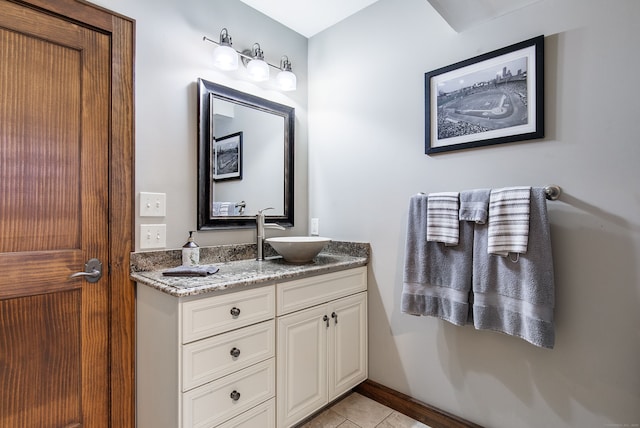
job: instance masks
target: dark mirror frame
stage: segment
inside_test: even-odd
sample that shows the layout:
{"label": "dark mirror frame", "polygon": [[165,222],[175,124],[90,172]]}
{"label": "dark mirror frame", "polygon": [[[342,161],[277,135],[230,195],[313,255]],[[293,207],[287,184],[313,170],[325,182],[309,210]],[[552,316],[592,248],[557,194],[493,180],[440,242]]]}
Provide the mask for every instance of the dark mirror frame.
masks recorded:
{"label": "dark mirror frame", "polygon": [[277,223],[285,227],[292,227],[294,223],[294,137],[295,109],[291,107],[268,100],[211,82],[198,78],[198,189],[197,226],[198,230],[207,230],[255,227],[255,215],[248,216],[212,217],[209,209],[212,205],[212,198],[210,187],[212,174],[210,168],[211,144],[211,133],[214,126],[211,122],[210,99],[211,94],[220,99],[280,116],[284,118],[284,189],[284,215],[266,215],[269,223]]}

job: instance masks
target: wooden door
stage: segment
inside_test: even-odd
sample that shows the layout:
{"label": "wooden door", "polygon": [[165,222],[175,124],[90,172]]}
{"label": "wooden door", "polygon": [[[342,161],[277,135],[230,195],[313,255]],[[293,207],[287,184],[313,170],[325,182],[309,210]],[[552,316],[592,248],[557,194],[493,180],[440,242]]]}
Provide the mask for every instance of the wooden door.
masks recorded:
{"label": "wooden door", "polygon": [[329,402],[367,379],[368,374],[367,351],[367,293],[360,293],[355,295],[340,299],[330,303],[329,311],[331,315],[331,327],[328,333],[328,390]]}
{"label": "wooden door", "polygon": [[[111,95],[111,55],[108,35],[46,13],[0,0],[0,427],[102,427],[110,424],[109,355],[109,166]],[[94,284],[80,278],[70,279],[70,274],[84,270],[85,261],[98,258],[104,266],[102,278]]]}
{"label": "wooden door", "polygon": [[303,419],[327,403],[327,354],[326,349],[327,327],[327,305],[321,305],[278,318],[277,379],[277,409],[278,427],[289,427]]}

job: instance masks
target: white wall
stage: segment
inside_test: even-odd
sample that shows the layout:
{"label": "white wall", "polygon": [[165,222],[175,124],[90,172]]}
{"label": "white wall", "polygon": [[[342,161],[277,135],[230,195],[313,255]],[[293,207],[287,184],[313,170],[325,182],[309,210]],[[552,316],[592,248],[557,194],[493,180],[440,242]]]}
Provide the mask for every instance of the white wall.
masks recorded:
{"label": "white wall", "polygon": [[[93,0],[98,4],[136,20],[135,96],[136,134],[135,156],[136,232],[137,243],[140,223],[167,223],[167,248],[177,248],[183,245],[188,235],[187,230],[196,230],[197,208],[197,79],[201,78],[296,108],[295,139],[295,228],[287,233],[304,235],[307,230],[307,43],[307,39],[237,0]],[[215,45],[202,40],[204,35],[217,41],[222,27],[228,28],[235,48],[241,50],[250,48],[256,41],[260,43],[268,62],[278,65],[282,55],[288,55],[298,79],[298,89],[294,92],[280,92],[267,83],[256,84],[249,81],[242,75],[246,72],[242,66],[238,72],[221,72],[214,68],[211,57]],[[255,231],[251,229],[198,232],[194,238],[201,245],[255,242]],[[165,218],[138,218],[138,195],[140,191],[151,192],[165,192],[167,196],[167,214]]]}
{"label": "white wall", "polygon": [[[640,68],[637,46],[640,41],[640,3],[634,0],[546,0],[458,34],[451,30],[425,0],[383,0],[309,40],[309,216],[320,218],[321,234],[337,239],[370,241],[373,253],[370,268],[370,379],[480,424],[492,427],[604,427],[613,424],[640,424],[640,218],[640,118],[637,72]],[[451,325],[434,318],[405,316],[399,312],[407,209],[410,196],[415,193],[517,185],[544,186],[555,182],[565,190],[560,202],[549,202],[556,278],[556,348],[548,351],[507,335]],[[424,155],[424,72],[540,35],[545,34],[546,139],[429,156]]]}

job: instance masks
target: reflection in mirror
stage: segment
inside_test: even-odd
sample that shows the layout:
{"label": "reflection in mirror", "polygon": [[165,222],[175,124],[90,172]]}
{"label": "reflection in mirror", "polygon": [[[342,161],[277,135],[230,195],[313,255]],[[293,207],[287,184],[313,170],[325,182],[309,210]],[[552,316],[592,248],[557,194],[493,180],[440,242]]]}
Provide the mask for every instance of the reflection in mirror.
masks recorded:
{"label": "reflection in mirror", "polygon": [[[280,116],[217,98],[211,93],[212,104],[215,154],[213,161],[214,179],[212,194],[215,202],[245,200],[245,214],[254,216],[258,210],[269,206],[274,208],[273,214],[284,215],[284,156],[284,141],[283,136],[284,118]],[[234,144],[238,134],[242,136],[243,148],[239,157],[234,145],[229,147],[226,154],[217,150],[229,144]],[[230,170],[226,175],[215,174],[225,167]],[[240,175],[227,179],[218,177],[236,174]],[[247,171],[244,175],[239,174],[243,169]],[[270,183],[266,187],[263,183]]]}
{"label": "reflection in mirror", "polygon": [[227,228],[254,227],[256,214],[259,209],[273,207],[266,219],[284,226],[293,226],[293,161],[294,109],[277,103],[203,80],[198,79],[198,134],[198,230]]}

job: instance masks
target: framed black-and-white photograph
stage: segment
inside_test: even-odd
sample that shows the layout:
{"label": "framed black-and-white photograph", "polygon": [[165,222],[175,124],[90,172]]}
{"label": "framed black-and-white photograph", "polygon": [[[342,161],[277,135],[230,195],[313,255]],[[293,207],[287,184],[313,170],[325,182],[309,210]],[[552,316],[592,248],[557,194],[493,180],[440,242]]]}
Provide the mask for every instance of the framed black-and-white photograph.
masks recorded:
{"label": "framed black-and-white photograph", "polygon": [[425,73],[425,153],[430,154],[511,142],[544,138],[544,35],[538,37],[435,70]]}
{"label": "framed black-and-white photograph", "polygon": [[242,179],[242,150],[243,132],[236,133],[213,139],[212,162],[213,180],[217,181],[235,179]]}

